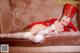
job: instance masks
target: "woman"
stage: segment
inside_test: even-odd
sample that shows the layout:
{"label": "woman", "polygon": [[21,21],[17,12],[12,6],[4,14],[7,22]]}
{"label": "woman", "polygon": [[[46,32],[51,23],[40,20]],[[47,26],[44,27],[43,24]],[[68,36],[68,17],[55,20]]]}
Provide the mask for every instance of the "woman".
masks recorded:
{"label": "woman", "polygon": [[47,21],[42,22],[38,22],[32,23],[30,26],[29,24],[30,30],[32,33],[32,34],[36,34],[37,33],[43,29],[47,28],[47,27],[55,25],[56,28],[54,30],[52,27],[52,31],[56,32],[54,31],[61,32],[65,31],[63,32],[68,31],[78,31],[78,29],[74,26],[72,22],[70,21],[72,17],[73,17],[77,10],[76,7],[75,7],[72,5],[68,3],[64,6],[63,13],[63,14],[61,18],[62,19],[54,19],[54,18]]}

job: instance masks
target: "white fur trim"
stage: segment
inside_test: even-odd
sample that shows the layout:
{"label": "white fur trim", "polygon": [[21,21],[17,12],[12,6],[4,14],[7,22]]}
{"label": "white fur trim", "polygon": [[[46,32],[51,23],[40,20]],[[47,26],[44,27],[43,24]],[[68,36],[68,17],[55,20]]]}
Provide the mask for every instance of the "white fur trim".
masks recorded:
{"label": "white fur trim", "polygon": [[37,34],[33,39],[32,41],[36,43],[37,43],[41,42],[44,38],[43,35],[39,34]]}
{"label": "white fur trim", "polygon": [[28,39],[33,42],[37,43],[41,42],[44,38],[43,35],[39,34],[35,35],[35,36],[30,32],[25,32],[24,36],[23,37]]}

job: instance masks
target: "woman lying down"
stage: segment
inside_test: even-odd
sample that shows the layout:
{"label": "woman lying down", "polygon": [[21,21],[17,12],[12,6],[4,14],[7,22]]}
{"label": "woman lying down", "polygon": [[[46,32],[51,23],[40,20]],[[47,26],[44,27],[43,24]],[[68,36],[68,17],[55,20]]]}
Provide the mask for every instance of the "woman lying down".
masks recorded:
{"label": "woman lying down", "polygon": [[71,17],[72,19],[75,13],[76,13],[77,9],[76,7],[68,3],[66,4],[65,5],[63,10],[63,14],[60,19],[51,19],[47,21],[41,22],[32,23],[29,27],[30,27],[30,32],[28,32],[32,35],[29,37],[30,40],[36,43],[40,42],[44,39],[45,35],[49,34],[51,32],[59,33],[62,32],[72,31],[77,32],[78,30],[73,24],[71,21]]}
{"label": "woman lying down", "polygon": [[[79,30],[76,28],[70,20],[71,20],[71,18],[73,18],[74,14],[76,13],[77,10],[76,7],[70,4],[69,3],[65,4],[64,9],[63,9],[63,14],[60,19],[54,19],[54,18],[47,21],[44,21],[44,22],[36,22],[36,23],[33,23],[31,25],[28,26],[30,27],[30,31],[29,32],[25,32],[23,36],[23,33],[22,34],[18,34],[18,33],[16,35],[13,34],[13,35],[11,35],[11,37],[13,37],[13,38],[26,38],[32,41],[32,42],[38,43],[41,42],[42,40],[44,40],[46,34],[46,35],[49,34],[50,32],[60,33],[60,32],[74,31],[74,32],[77,32]],[[0,36],[3,37],[4,36],[4,37],[6,37],[4,34],[3,36]],[[7,37],[10,37],[10,35],[7,35]],[[16,36],[16,37],[15,37]]]}

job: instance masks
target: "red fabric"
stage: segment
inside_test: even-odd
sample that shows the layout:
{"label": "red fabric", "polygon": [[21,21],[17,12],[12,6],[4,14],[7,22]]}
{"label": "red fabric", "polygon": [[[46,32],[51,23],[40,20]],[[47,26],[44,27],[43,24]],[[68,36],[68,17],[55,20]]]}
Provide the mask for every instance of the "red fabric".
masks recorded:
{"label": "red fabric", "polygon": [[68,26],[64,26],[64,31],[70,31],[70,29],[71,29],[76,32],[77,31],[79,30],[74,26],[72,22],[69,22]]}
{"label": "red fabric", "polygon": [[70,23],[69,21],[68,27],[73,29],[73,31],[78,31],[78,30],[71,21]]}
{"label": "red fabric", "polygon": [[[29,25],[29,28],[32,28],[34,25],[41,24],[45,26],[48,26],[54,23],[57,19],[51,19],[48,21],[43,22],[39,22],[31,23],[33,24]],[[64,33],[66,31],[70,31],[71,28],[73,31],[78,31],[76,27],[71,23],[73,22],[71,22],[67,25],[69,26],[64,26]]]}
{"label": "red fabric", "polygon": [[68,18],[72,18],[77,10],[77,8],[71,4],[67,3],[66,3],[63,10],[63,15],[68,16],[70,17]]}

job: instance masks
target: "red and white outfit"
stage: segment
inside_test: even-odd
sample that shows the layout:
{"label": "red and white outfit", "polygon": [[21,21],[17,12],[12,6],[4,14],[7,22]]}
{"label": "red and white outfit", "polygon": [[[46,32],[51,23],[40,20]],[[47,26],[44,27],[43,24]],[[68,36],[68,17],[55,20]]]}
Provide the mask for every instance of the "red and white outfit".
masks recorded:
{"label": "red and white outfit", "polygon": [[[43,21],[43,22],[36,22],[31,24],[31,25],[28,26],[29,28],[33,28],[34,26],[36,26],[36,25],[42,25],[42,26],[46,26],[46,28],[43,30],[42,31],[43,33],[40,34],[39,32],[35,36],[33,36],[34,38],[33,38],[32,37],[30,38],[32,41],[36,43],[41,42],[44,39],[44,36],[43,36],[46,31],[46,34],[51,31],[55,32],[56,30],[57,32],[65,32],[65,31],[70,31],[72,30],[76,32],[79,30],[74,25],[70,20],[74,15],[76,13],[77,10],[76,7],[73,6],[73,5],[67,3],[64,7],[62,16],[60,20],[58,20],[53,18],[53,19],[51,19],[47,21]],[[34,28],[34,31],[36,28],[40,28],[40,27],[36,27]],[[49,28],[49,30],[44,30]],[[63,27],[60,29],[60,27]],[[57,21],[58,21],[58,22]],[[60,29],[60,30],[59,30]],[[41,32],[41,31],[40,31]],[[32,38],[32,39],[31,38]]]}
{"label": "red and white outfit", "polygon": [[[72,6],[72,5],[67,3],[64,7],[63,12],[62,18],[60,19],[64,19],[65,17],[68,18],[69,18],[69,20],[73,17],[77,10],[76,7]],[[51,19],[47,21],[41,22],[37,22],[33,23],[27,27],[31,28],[35,26],[35,25],[42,24],[43,26],[47,26],[47,27],[53,24],[54,24],[57,19],[53,19],[55,18]],[[72,31],[78,31],[78,30],[71,21],[68,21],[70,22],[66,21],[66,19],[64,20],[67,22],[68,22],[68,24],[65,26],[64,27],[64,31],[63,29],[64,33],[66,31],[74,30]],[[62,20],[60,20],[60,21],[61,21]],[[64,22],[64,21],[63,20],[63,22]]]}

